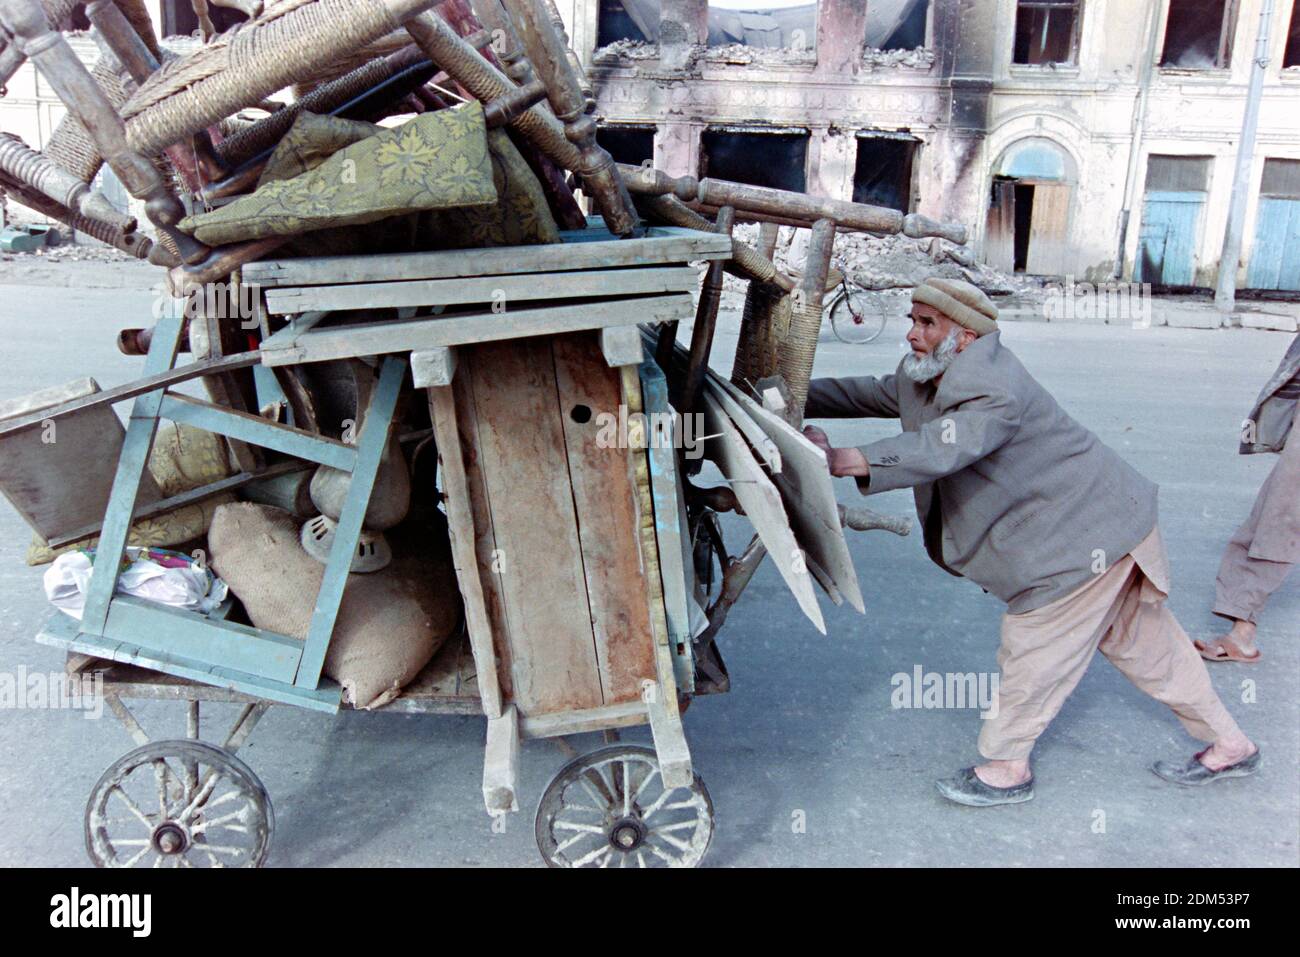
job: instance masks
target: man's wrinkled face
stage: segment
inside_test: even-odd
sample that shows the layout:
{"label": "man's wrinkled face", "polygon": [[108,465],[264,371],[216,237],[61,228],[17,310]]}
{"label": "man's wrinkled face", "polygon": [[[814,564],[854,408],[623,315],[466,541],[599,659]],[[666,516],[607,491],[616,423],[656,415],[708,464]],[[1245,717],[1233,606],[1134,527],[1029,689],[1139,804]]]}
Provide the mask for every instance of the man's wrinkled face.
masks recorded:
{"label": "man's wrinkled face", "polygon": [[948,368],[957,354],[976,338],[975,334],[932,307],[921,303],[914,303],[912,311],[913,325],[907,336],[907,340],[913,351],[903,359],[903,372],[915,382],[924,384],[937,380]]}
{"label": "man's wrinkled face", "polygon": [[949,334],[964,328],[934,307],[920,303],[913,303],[911,315],[913,325],[906,338],[914,354],[919,357],[930,355]]}

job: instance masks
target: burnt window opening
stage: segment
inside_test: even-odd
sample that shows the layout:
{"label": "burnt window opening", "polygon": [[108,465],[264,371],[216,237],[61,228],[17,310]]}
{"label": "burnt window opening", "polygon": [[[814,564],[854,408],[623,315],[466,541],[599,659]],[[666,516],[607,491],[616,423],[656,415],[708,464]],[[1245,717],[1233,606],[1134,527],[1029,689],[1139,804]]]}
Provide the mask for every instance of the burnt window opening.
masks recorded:
{"label": "burnt window opening", "polygon": [[1300,67],[1300,1],[1293,8],[1283,62],[1283,68]]}
{"label": "burnt window opening", "polygon": [[1081,17],[1079,0],[1036,0],[1017,3],[1016,26],[1013,56],[1013,63],[1020,65],[1073,65],[1077,60],[1078,38]]}
{"label": "burnt window opening", "polygon": [[597,36],[597,47],[603,47],[615,42],[626,40],[645,42],[657,39],[659,15],[659,0],[649,3],[644,0],[600,0],[598,11]]}
{"label": "burnt window opening", "polygon": [[911,137],[862,135],[858,137],[853,189],[853,202],[890,208],[903,212],[911,212],[914,161],[918,141]]}
{"label": "burnt window opening", "polygon": [[[746,8],[746,0],[714,0],[709,6],[707,23],[708,33],[707,46],[712,47],[735,45],[772,49],[785,49],[811,52],[815,49],[817,2],[759,9]],[[629,3],[642,2],[653,2],[657,8],[659,0],[624,0]]]}
{"label": "burnt window opening", "polygon": [[865,48],[883,51],[900,50],[912,50],[926,45],[930,0],[874,0],[867,6],[865,40]]}
{"label": "burnt window opening", "polygon": [[[188,36],[200,34],[199,22],[190,0],[162,0],[162,36]],[[208,8],[208,17],[219,34],[248,19],[237,9],[219,7],[209,1]]]}
{"label": "burnt window opening", "polygon": [[1237,12],[1237,0],[1170,0],[1165,39],[1160,66],[1184,69],[1226,69],[1229,65]]}
{"label": "burnt window opening", "polygon": [[649,160],[653,163],[655,127],[626,124],[600,125],[597,131],[597,143],[608,152],[616,162],[640,167],[643,162]]}
{"label": "burnt window opening", "polygon": [[808,132],[757,132],[711,129],[701,133],[700,177],[711,177],[764,187],[802,192],[806,190],[805,166],[809,136]]}

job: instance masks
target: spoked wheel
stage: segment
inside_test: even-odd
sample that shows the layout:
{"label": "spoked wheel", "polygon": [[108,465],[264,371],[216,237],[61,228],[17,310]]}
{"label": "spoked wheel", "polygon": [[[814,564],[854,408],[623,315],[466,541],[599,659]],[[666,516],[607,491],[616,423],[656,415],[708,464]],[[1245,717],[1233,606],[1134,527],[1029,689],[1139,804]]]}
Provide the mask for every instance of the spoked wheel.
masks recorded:
{"label": "spoked wheel", "polygon": [[546,790],[539,805],[535,825],[537,843],[544,859],[551,867],[695,867],[706,853],[714,830],[714,814],[710,796],[698,774],[689,788],[665,789],[654,750],[644,747],[619,744],[581,756],[559,771]]}
{"label": "spoked wheel", "polygon": [[97,867],[259,867],[266,859],[274,826],[273,810],[268,795],[258,778],[239,758],[219,747],[191,739],[151,742],[124,755],[106,770],[93,789],[86,808],[85,833],[87,852]]}
{"label": "spoked wheel", "polygon": [[832,331],[839,340],[848,344],[864,344],[875,340],[882,334],[888,318],[880,296],[862,289],[854,289],[837,298],[832,307],[830,316]]}

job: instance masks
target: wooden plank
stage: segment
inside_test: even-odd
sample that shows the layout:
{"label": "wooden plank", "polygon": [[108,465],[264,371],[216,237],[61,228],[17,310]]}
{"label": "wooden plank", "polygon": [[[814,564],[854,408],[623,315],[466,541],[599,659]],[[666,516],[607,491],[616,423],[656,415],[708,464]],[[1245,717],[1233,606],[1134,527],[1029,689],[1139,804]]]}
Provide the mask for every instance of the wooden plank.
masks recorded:
{"label": "wooden plank", "polygon": [[265,288],[338,283],[341,277],[357,283],[467,277],[566,270],[601,269],[731,258],[730,238],[716,233],[668,227],[651,227],[645,237],[621,239],[606,236],[594,241],[572,241],[574,234],[565,234],[571,241],[549,244],[411,253],[384,256],[360,255],[274,260],[246,264],[242,268],[243,282]]}
{"label": "wooden plank", "polygon": [[489,814],[495,816],[520,810],[517,799],[519,768],[519,755],[520,745],[518,712],[514,705],[509,705],[500,716],[488,719],[486,739],[482,790],[486,809]]}
{"label": "wooden plank", "polygon": [[824,635],[825,625],[812,587],[813,579],[803,561],[803,553],[790,526],[780,494],[771,480],[767,478],[744,442],[742,436],[707,389],[702,401],[708,435],[718,435],[705,443],[706,455],[718,464],[745,512],[773,559],[780,573],[807,617]]}
{"label": "wooden plank", "polygon": [[625,365],[640,365],[643,359],[641,336],[636,325],[611,326],[600,330],[600,348],[607,365],[611,367],[617,367]]}
{"label": "wooden plank", "polygon": [[499,551],[496,541],[485,477],[479,451],[480,439],[474,396],[472,363],[458,360],[460,374],[455,377],[452,388],[461,452],[469,494],[469,500],[474,529],[473,547],[491,629],[491,649],[495,652],[497,680],[500,686],[502,703],[513,700],[512,658],[509,640],[510,631],[500,575]]}
{"label": "wooden plank", "polygon": [[434,347],[436,348],[412,352],[409,358],[412,374],[413,385],[417,388],[441,387],[450,385],[454,377],[456,365],[456,355],[453,347]]}
{"label": "wooden plank", "polygon": [[133,644],[80,632],[77,621],[57,611],[36,636],[38,643],[184,678],[199,683],[242,693],[259,699],[291,704],[328,713],[337,713],[342,690],[337,684],[323,680],[317,689],[304,689],[288,684],[244,674],[228,669],[144,649]]}
{"label": "wooden plank", "polygon": [[638,699],[637,701],[564,712],[521,717],[520,726],[521,735],[525,738],[544,738],[598,731],[647,723],[648,717],[645,703]]}
{"label": "wooden plank", "polygon": [[166,368],[126,384],[71,400],[62,404],[0,422],[0,438],[26,429],[38,427],[48,418],[57,418],[73,414],[88,408],[111,404],[133,398],[206,375],[249,367],[261,361],[258,352],[247,352],[218,359],[192,363],[179,368]]}
{"label": "wooden plank", "polygon": [[478,685],[484,713],[494,719],[502,714],[501,694],[497,680],[497,667],[492,644],[492,628],[486,609],[475,548],[476,532],[457,422],[454,398],[450,386],[429,389],[429,401],[439,456],[453,559],[466,616],[466,625],[479,680]]}
{"label": "wooden plank", "polygon": [[654,642],[645,567],[639,537],[638,495],[632,472],[632,459],[644,453],[629,448],[624,436],[610,436],[606,415],[617,422],[621,398],[621,373],[606,366],[595,335],[588,333],[551,339],[556,385],[585,582],[604,703],[608,704],[637,699],[643,681],[655,679]]}
{"label": "wooden plank", "polygon": [[212,404],[189,396],[168,394],[162,400],[160,413],[162,417],[189,424],[207,431],[270,448],[298,458],[320,463],[349,472],[358,458],[356,448],[332,438],[272,422],[259,416]]}
{"label": "wooden plank", "polygon": [[657,757],[665,788],[690,787],[694,776],[691,758],[679,712],[674,698],[670,703],[667,699],[669,693],[658,683],[646,690],[646,705]]}
{"label": "wooden plank", "polygon": [[658,323],[683,319],[691,314],[691,296],[685,293],[516,310],[502,313],[482,312],[471,314],[315,329],[298,337],[292,347],[261,352],[263,363],[273,366],[421,350],[441,346],[450,346],[558,334],[641,322]]}
{"label": "wooden plank", "polygon": [[140,645],[169,657],[186,659],[228,669],[235,672],[291,684],[303,651],[303,643],[299,640],[231,622],[218,622],[196,613],[152,603],[126,595],[117,595],[111,603],[103,634],[105,638]]}
{"label": "wooden plank", "polygon": [[505,305],[527,301],[601,296],[606,297],[691,291],[699,283],[696,269],[686,265],[660,267],[534,273],[435,280],[425,279],[378,283],[361,283],[282,287],[268,290],[265,294],[268,311],[273,314],[292,314],[312,310],[345,310],[374,308],[452,306],[479,303],[500,303]]}
{"label": "wooden plank", "polygon": [[505,610],[513,696],[522,716],[595,707],[604,703],[599,673],[559,407],[550,341],[543,338],[481,345],[461,354],[467,366],[472,365],[472,388],[477,432],[474,451],[483,478],[496,548],[490,567]]}
{"label": "wooden plank", "polygon": [[[677,686],[688,693],[694,690],[694,662],[689,603],[693,601],[694,567],[690,546],[683,489],[678,479],[675,435],[670,433],[665,443],[652,442],[647,450],[647,457],[654,517],[654,530],[661,577],[668,637]],[[648,360],[639,367],[645,413],[651,417],[671,412],[666,379],[656,363]],[[667,420],[674,427],[676,420],[670,416]]]}
{"label": "wooden plank", "polygon": [[720,377],[711,375],[705,379],[708,394],[716,397],[729,396],[736,410],[765,433],[781,454],[782,470],[771,477],[786,506],[796,537],[816,564],[825,572],[841,595],[859,612],[865,613],[865,607],[855,569],[839,519],[838,503],[824,453],[777,415],[762,407]]}

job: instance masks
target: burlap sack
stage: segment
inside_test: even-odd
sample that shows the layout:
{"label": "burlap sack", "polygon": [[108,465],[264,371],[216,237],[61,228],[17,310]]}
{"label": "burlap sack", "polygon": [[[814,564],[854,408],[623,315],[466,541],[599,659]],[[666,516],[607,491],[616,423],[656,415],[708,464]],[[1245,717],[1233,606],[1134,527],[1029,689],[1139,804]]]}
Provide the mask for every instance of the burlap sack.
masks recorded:
{"label": "burlap sack", "polygon": [[[459,624],[460,600],[445,523],[418,530],[396,530],[389,534],[395,557],[390,567],[370,574],[351,574],[346,586],[323,672],[341,684],[345,702],[369,710],[391,702],[428,662]],[[251,502],[223,505],[214,515],[208,539],[212,567],[243,603],[254,626],[305,641],[324,568],[301,548],[298,523],[285,511]]]}

